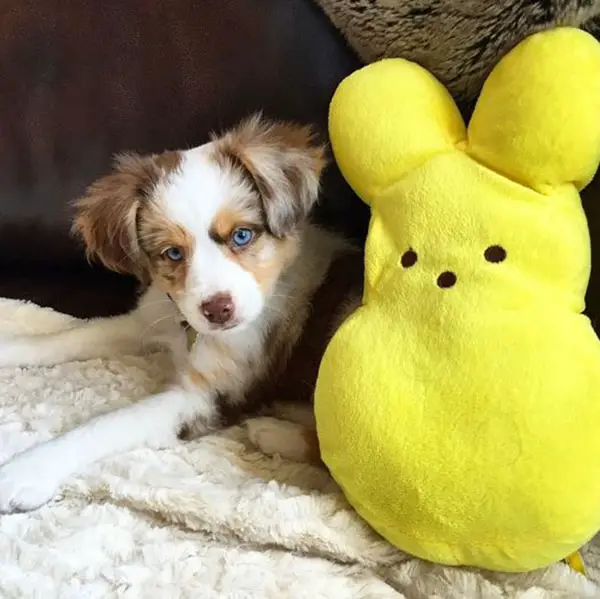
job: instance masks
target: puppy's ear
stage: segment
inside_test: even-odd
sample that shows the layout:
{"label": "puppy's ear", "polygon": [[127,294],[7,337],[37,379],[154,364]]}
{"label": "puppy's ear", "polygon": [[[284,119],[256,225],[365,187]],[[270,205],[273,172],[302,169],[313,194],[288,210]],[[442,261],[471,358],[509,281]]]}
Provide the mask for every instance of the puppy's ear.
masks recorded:
{"label": "puppy's ear", "polygon": [[83,240],[88,258],[96,258],[111,270],[125,274],[130,274],[142,278],[142,271],[136,224],[138,210],[157,181],[158,174],[152,158],[128,154],[116,157],[113,173],[96,180],[87,190],[85,194],[74,203],[76,214],[73,224],[73,232]]}
{"label": "puppy's ear", "polygon": [[318,198],[321,173],[326,164],[325,146],[317,142],[311,128],[285,123],[275,123],[266,121],[259,115],[255,115],[217,141],[217,149],[231,158],[235,166],[243,167],[252,180],[260,196],[268,230],[277,237],[283,237],[293,232],[306,218]]}

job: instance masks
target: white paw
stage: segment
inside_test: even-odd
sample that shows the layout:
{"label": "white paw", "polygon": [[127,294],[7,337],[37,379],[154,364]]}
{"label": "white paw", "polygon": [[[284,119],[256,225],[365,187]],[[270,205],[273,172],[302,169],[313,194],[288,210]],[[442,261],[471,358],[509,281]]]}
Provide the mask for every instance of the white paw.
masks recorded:
{"label": "white paw", "polygon": [[57,493],[61,480],[57,474],[35,455],[35,449],[20,454],[0,467],[0,514],[28,511],[39,507],[47,502]]}
{"label": "white paw", "polygon": [[[310,461],[318,450],[316,436],[307,428],[295,423],[269,417],[253,418],[245,423],[249,439],[260,450],[268,456],[279,455],[287,459],[301,462]],[[314,444],[312,441],[314,436]]]}

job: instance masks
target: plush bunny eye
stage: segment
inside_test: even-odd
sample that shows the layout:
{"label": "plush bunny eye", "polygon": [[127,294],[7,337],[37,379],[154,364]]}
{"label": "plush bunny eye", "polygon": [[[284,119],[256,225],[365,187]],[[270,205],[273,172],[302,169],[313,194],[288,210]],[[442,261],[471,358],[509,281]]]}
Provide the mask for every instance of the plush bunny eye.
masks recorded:
{"label": "plush bunny eye", "polygon": [[417,253],[412,249],[410,249],[404,253],[401,258],[401,263],[404,268],[409,268],[413,266],[417,263],[418,258]]}
{"label": "plush bunny eye", "polygon": [[504,261],[507,256],[507,252],[502,246],[498,245],[492,245],[485,250],[484,255],[485,260],[491,263],[500,263]]}

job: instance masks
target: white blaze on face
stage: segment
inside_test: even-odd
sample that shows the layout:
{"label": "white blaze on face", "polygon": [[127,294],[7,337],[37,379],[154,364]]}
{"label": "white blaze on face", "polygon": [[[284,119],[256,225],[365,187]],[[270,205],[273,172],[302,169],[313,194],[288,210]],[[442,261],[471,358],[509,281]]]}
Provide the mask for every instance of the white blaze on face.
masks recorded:
{"label": "white blaze on face", "polygon": [[235,313],[234,322],[243,325],[257,318],[264,306],[264,297],[259,285],[253,276],[230,257],[224,249],[210,237],[211,226],[220,210],[232,199],[248,191],[241,188],[241,184],[209,157],[210,143],[184,153],[179,170],[156,188],[156,195],[170,220],[182,226],[193,236],[194,244],[192,255],[186,257],[188,264],[188,273],[184,289],[174,299],[190,324],[198,331],[209,332],[211,327],[202,314],[201,304],[217,294],[230,294],[233,300]]}

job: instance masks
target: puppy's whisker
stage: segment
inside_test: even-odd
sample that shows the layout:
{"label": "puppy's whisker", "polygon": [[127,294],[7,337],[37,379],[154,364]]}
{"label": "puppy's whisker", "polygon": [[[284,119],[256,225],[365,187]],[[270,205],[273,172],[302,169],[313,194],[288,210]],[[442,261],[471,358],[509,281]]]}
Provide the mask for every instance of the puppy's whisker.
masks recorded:
{"label": "puppy's whisker", "polygon": [[165,299],[162,299],[146,303],[145,302],[141,308],[151,307],[153,306],[173,303],[171,302],[173,301],[168,298],[163,298]]}
{"label": "puppy's whisker", "polygon": [[169,319],[174,320],[174,316],[170,314],[156,319],[150,324],[145,328],[141,334],[141,339],[142,347],[146,347],[146,335],[155,327],[159,324]]}
{"label": "puppy's whisker", "polygon": [[293,299],[293,296],[286,294],[281,294],[275,293],[270,296],[272,300],[273,299],[283,299],[288,300]]}

